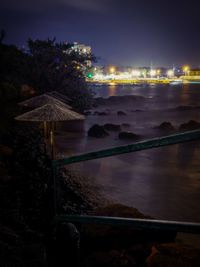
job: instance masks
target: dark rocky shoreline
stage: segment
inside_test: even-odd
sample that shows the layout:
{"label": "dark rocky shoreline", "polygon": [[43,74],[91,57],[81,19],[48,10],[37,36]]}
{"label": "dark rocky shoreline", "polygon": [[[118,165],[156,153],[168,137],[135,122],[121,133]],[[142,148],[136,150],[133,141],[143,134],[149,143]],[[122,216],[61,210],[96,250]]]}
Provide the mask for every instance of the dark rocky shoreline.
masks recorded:
{"label": "dark rocky shoreline", "polygon": [[[2,139],[0,148],[1,156],[0,164],[1,174],[1,183],[0,185],[2,206],[1,211],[0,234],[0,250],[1,254],[0,265],[22,267],[31,266],[57,266],[52,264],[47,265],[47,245],[50,240],[53,244],[52,238],[45,226],[50,227],[49,222],[52,215],[47,212],[48,207],[52,209],[53,203],[44,203],[45,198],[41,198],[41,192],[46,194],[48,187],[48,181],[50,174],[44,154],[38,147],[39,141],[35,139],[36,133],[31,133],[27,135],[28,131],[23,130],[22,135],[18,135],[16,132]],[[171,234],[164,232],[142,232],[134,229],[120,228],[108,226],[86,225],[87,226],[76,225],[81,235],[81,266],[86,267],[118,267],[145,266],[149,267],[178,266],[184,267],[185,266],[197,267],[200,265],[199,256],[199,250],[180,244],[174,242],[176,233]],[[75,172],[63,168],[61,174],[59,197],[60,212],[68,214],[83,214],[107,216],[115,216],[137,218],[149,218],[133,208],[114,203],[111,203],[100,194],[98,188],[91,179]],[[55,258],[59,256],[64,252],[65,265],[69,263],[70,254],[69,243],[71,240],[67,238],[67,233],[64,229],[62,233],[66,237],[63,249],[51,251]],[[195,121],[189,121],[178,128],[181,130],[191,130],[199,128],[199,123]],[[120,132],[122,127],[129,127],[129,123],[125,125],[112,125],[110,124],[105,127],[107,131]],[[170,125],[165,124],[160,130],[172,129]],[[17,136],[18,140],[11,140]],[[27,209],[31,203],[31,209]],[[19,151],[18,147],[23,148]],[[38,168],[36,173],[36,165]],[[34,201],[30,201],[33,197]]]}

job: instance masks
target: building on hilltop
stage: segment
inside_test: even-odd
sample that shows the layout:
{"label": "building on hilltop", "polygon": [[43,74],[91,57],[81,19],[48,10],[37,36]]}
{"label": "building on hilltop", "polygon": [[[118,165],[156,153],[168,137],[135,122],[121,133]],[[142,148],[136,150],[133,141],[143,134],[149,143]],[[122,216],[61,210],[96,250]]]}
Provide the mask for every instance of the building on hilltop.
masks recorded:
{"label": "building on hilltop", "polygon": [[74,42],[72,48],[71,46],[72,51],[78,52],[80,55],[91,55],[92,50],[90,46],[87,46],[83,44],[77,43],[79,42]]}
{"label": "building on hilltop", "polygon": [[[82,56],[86,56],[91,57],[92,55],[92,50],[91,46],[86,46],[88,45],[77,43],[79,42],[74,42],[68,50],[68,53],[72,53],[73,52],[77,53]],[[87,60],[86,62],[86,66],[89,67],[93,66],[92,65],[92,61],[91,60]]]}

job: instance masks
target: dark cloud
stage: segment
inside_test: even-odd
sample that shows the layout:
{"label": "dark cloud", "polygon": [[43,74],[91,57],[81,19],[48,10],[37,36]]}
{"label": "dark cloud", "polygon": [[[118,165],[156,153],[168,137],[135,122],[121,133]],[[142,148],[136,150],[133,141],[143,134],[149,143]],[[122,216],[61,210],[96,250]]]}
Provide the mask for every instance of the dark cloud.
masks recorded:
{"label": "dark cloud", "polygon": [[104,11],[108,11],[109,8],[110,10],[110,4],[114,1],[110,0],[63,0],[63,4],[64,3],[69,6],[76,8],[78,8],[84,10],[95,11],[99,12]]}
{"label": "dark cloud", "polygon": [[45,10],[46,7],[52,7],[61,5],[62,6],[69,7],[67,6],[77,9],[92,11],[104,11],[108,10],[108,9],[113,1],[114,0],[34,0],[29,1],[25,0],[18,0],[20,1],[12,0],[2,0],[1,3],[1,7],[4,8],[12,8],[16,10],[36,10],[38,11],[42,9]]}

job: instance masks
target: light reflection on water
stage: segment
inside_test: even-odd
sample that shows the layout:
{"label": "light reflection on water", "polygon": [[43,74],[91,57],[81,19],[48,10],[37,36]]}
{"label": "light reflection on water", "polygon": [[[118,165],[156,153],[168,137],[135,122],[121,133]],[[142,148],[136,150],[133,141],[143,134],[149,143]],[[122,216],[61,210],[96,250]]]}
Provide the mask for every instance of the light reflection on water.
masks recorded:
{"label": "light reflection on water", "polygon": [[[182,105],[198,105],[200,98],[200,84],[188,84],[170,85],[163,84],[151,86],[149,85],[104,85],[96,87],[93,87],[96,93],[96,97],[107,97],[117,95],[140,95],[149,98],[154,98],[153,105],[159,107],[164,101],[165,105],[168,101],[173,103],[171,104]],[[167,108],[166,104],[163,108]]]}
{"label": "light reflection on water", "polygon": [[[111,200],[135,207],[145,213],[158,218],[165,219],[195,221],[200,221],[200,210],[199,206],[200,200],[200,149],[199,142],[193,142],[191,143],[178,145],[162,148],[123,155],[76,164],[76,166],[83,174],[93,176],[95,182],[100,185],[105,196]],[[200,109],[182,111],[172,110],[179,106],[199,106],[200,100],[200,85],[195,85],[183,84],[185,85],[172,86],[164,85],[152,87],[144,86],[104,86],[96,88],[97,96],[105,97],[117,95],[126,95],[128,94],[144,96],[145,100],[133,106],[128,106],[127,103],[121,103],[120,107],[101,107],[100,110],[111,109],[110,115],[106,116],[88,116],[85,126],[86,130],[94,124],[98,123],[102,125],[109,122],[120,124],[124,122],[131,124],[130,130],[139,134],[145,139],[165,134],[154,129],[154,127],[164,121],[171,121],[177,130],[179,125],[192,119],[200,120]],[[65,141],[65,147],[74,150],[75,153],[90,151],[124,144],[129,142],[120,141],[117,137],[117,133],[113,132],[110,136],[103,139],[88,138],[87,136],[77,137],[77,142]],[[122,110],[126,111],[127,115],[122,118],[116,115],[116,110]],[[144,111],[141,112],[132,112],[131,110],[138,108]]]}
{"label": "light reflection on water", "polygon": [[108,88],[108,96],[113,96],[117,95],[117,87],[114,83],[114,85],[110,85]]}

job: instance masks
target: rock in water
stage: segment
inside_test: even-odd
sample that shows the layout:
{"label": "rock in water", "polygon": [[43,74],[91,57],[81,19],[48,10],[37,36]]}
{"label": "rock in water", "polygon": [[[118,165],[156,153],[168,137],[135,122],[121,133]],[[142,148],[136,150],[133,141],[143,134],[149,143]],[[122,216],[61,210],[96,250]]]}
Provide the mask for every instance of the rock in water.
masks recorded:
{"label": "rock in water", "polygon": [[165,122],[161,123],[158,127],[155,128],[162,130],[169,130],[170,131],[175,130],[174,126],[169,122]]}
{"label": "rock in water", "polygon": [[117,115],[121,116],[128,115],[126,113],[122,111],[118,111],[117,114]]}
{"label": "rock in water", "polygon": [[121,126],[116,124],[115,124],[108,123],[104,125],[104,129],[108,130],[109,131],[120,131],[121,130]]}
{"label": "rock in water", "polygon": [[120,132],[118,137],[120,138],[118,139],[126,139],[133,140],[137,140],[140,136],[131,132]]}
{"label": "rock in water", "polygon": [[88,131],[88,136],[92,137],[101,138],[109,135],[110,134],[106,131],[105,131],[104,127],[97,124],[93,125]]}
{"label": "rock in water", "polygon": [[99,117],[100,116],[105,116],[109,114],[106,112],[98,112]]}
{"label": "rock in water", "polygon": [[96,111],[95,110],[94,115],[103,116],[107,116],[109,114],[107,112],[103,111]]}
{"label": "rock in water", "polygon": [[200,123],[194,120],[191,120],[188,122],[180,125],[179,130],[182,131],[186,131],[195,130],[200,128]]}

